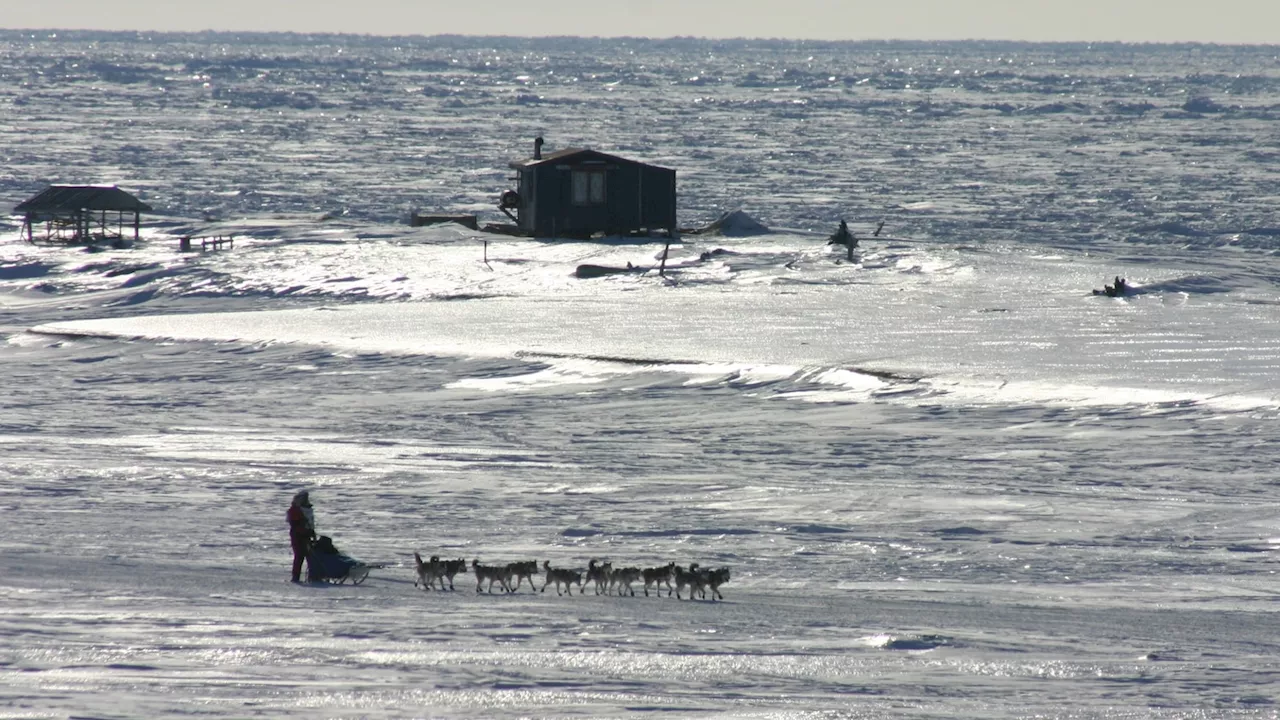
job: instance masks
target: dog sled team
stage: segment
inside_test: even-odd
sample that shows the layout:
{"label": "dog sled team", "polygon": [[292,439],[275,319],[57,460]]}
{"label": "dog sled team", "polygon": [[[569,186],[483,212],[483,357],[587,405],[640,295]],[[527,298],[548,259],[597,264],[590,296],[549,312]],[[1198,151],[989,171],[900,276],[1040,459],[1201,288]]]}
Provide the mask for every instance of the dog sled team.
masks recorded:
{"label": "dog sled team", "polygon": [[[582,595],[590,586],[598,596],[611,594],[635,596],[635,585],[642,584],[643,595],[648,596],[651,586],[659,597],[664,586],[668,594],[683,600],[686,588],[688,599],[706,599],[709,590],[712,600],[724,600],[719,588],[730,580],[729,568],[706,569],[693,562],[685,568],[672,563],[645,569],[633,567],[613,568],[610,562],[590,561],[585,571],[552,567],[549,560],[540,565],[545,578],[539,591],[533,578],[540,573],[537,560],[508,563],[504,565],[484,565],[474,558],[469,567],[476,580],[476,592],[492,592],[496,583],[502,592],[515,593],[527,582],[532,592],[545,592],[548,587],[554,587],[558,595],[572,595],[575,584]],[[360,583],[368,576],[370,569],[385,567],[361,562],[339,551],[328,537],[316,534],[314,513],[308,490],[296,493],[286,514],[293,556],[291,579],[295,584],[301,582],[301,570],[305,561],[308,582]],[[441,559],[434,555],[424,561],[419,553],[414,551],[417,577],[414,585],[425,590],[444,589],[454,590],[454,578],[469,571],[466,559]]]}
{"label": "dog sled team", "polygon": [[[641,583],[643,595],[648,596],[650,587],[661,598],[663,587],[678,599],[693,598],[707,599],[708,590],[712,600],[724,600],[719,588],[729,581],[731,575],[728,566],[712,569],[702,568],[695,562],[684,568],[673,563],[645,569],[634,567],[613,568],[611,563],[591,559],[585,570],[553,567],[549,561],[543,561],[540,568],[545,577],[539,590],[533,578],[539,574],[539,566],[536,560],[514,562],[502,565],[485,565],[473,558],[469,568],[476,580],[476,592],[492,592],[495,584],[505,593],[516,593],[527,579],[531,592],[545,593],[548,587],[553,587],[558,595],[573,595],[573,587],[577,586],[581,596],[591,587],[596,595],[635,596],[635,586]],[[424,560],[416,550],[414,556],[417,575],[415,586],[428,590],[446,590],[455,590],[454,579],[468,570],[465,558],[443,560],[436,555]]]}

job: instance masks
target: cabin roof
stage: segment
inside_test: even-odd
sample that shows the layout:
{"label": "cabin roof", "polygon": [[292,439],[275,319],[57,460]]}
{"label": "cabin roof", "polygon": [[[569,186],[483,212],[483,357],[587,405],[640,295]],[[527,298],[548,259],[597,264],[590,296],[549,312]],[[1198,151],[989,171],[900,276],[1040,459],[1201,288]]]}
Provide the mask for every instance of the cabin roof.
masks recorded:
{"label": "cabin roof", "polygon": [[114,185],[52,185],[43,191],[16,206],[13,211],[20,213],[66,213],[82,210],[130,211],[134,212],[153,211],[152,207]]}
{"label": "cabin roof", "polygon": [[540,159],[531,158],[509,162],[509,167],[513,169],[523,169],[553,162],[562,162],[570,160],[598,160],[608,162],[615,162],[656,168],[660,166],[649,164],[586,148],[568,148],[543,154]]}

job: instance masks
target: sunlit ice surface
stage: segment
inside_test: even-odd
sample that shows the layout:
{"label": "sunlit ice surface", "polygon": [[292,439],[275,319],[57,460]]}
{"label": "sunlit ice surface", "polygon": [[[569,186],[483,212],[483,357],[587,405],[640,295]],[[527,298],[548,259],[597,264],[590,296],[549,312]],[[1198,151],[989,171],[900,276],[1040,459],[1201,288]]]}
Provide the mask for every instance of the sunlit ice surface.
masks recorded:
{"label": "sunlit ice surface", "polygon": [[[1209,401],[1237,409],[1275,404],[1279,334],[1272,309],[1203,290],[1205,273],[1171,264],[1152,268],[1128,299],[1095,296],[1080,289],[1106,269],[1093,258],[1013,250],[868,242],[855,263],[844,263],[819,240],[795,234],[744,239],[698,238],[676,244],[679,256],[691,256],[714,244],[715,259],[658,272],[649,246],[600,250],[574,243],[567,264],[563,245],[494,243],[493,252],[504,259],[477,271],[473,246],[429,253],[417,267],[402,260],[397,269],[406,286],[417,278],[466,277],[452,292],[468,292],[457,301],[331,305],[286,311],[145,316],[40,326],[38,331],[189,340],[307,343],[337,351],[541,358],[558,369],[558,382],[586,381],[588,376],[658,368],[694,376],[738,372],[744,385],[789,377],[827,388],[797,394],[815,400],[909,391],[913,401],[1119,405]],[[642,275],[615,280],[572,281],[576,261],[602,258],[652,268]],[[367,268],[347,257],[345,267],[360,273],[342,280],[368,286]],[[544,372],[528,382],[557,382]],[[301,266],[312,273],[324,261]]]}
{"label": "sunlit ice surface", "polygon": [[[16,416],[4,437],[13,505],[32,532],[5,538],[15,612],[3,622],[20,638],[11,698],[35,708],[100,707],[125,715],[175,713],[388,716],[619,716],[641,711],[741,716],[1060,716],[1068,704],[1091,716],[1179,717],[1190,708],[1253,715],[1271,691],[1271,557],[1280,534],[1270,513],[1274,321],[1249,301],[1267,297],[1262,282],[1206,294],[1203,270],[1154,261],[1133,298],[1099,298],[1077,287],[1103,270],[1092,258],[1006,248],[868,247],[853,266],[810,236],[715,240],[734,259],[585,283],[571,277],[580,259],[651,262],[658,246],[597,247],[521,241],[489,250],[524,262],[477,264],[472,244],[433,254],[430,267],[483,287],[374,302],[321,297],[311,308],[143,315],[43,323],[10,337]],[[581,569],[588,557],[649,568],[672,560],[733,568],[724,602],[583,592],[479,593],[465,572],[452,592],[415,590],[412,551],[493,562],[530,558]],[[358,587],[289,587],[279,510],[296,486],[312,487],[323,526],[345,549],[386,565]],[[369,269],[347,261],[343,278],[357,284]],[[686,239],[680,254],[695,258],[710,245]],[[142,690],[159,678],[182,695]],[[1167,710],[1148,707],[1153,684]],[[400,266],[407,279],[429,270]]]}
{"label": "sunlit ice surface", "polygon": [[[24,717],[556,717],[1263,718],[1275,715],[1277,492],[1275,147],[1274,48],[478,38],[107,36],[2,31],[0,142],[9,160],[0,188],[15,204],[47,182],[118,181],[161,209],[132,249],[33,247],[16,241],[19,218],[0,218],[0,358],[6,381],[0,442],[0,713]],[[656,238],[585,243],[486,235],[456,226],[408,228],[409,208],[467,211],[501,222],[493,200],[538,133],[557,148],[581,144],[678,168],[681,224],[700,225],[738,207],[774,230],[752,237],[685,235],[669,247]],[[583,571],[590,559],[626,566],[730,567],[723,600],[584,589],[478,593],[471,573],[457,575],[453,591],[415,589],[415,553],[494,564],[533,559]],[[353,557],[378,565],[362,585],[291,585],[283,509],[301,487],[311,489],[320,531]],[[178,253],[180,235],[235,234],[228,251]],[[862,240],[852,259],[825,241],[843,216]],[[591,280],[574,277],[582,262],[639,270]],[[1092,294],[1120,274],[1134,286],[1122,299]]]}

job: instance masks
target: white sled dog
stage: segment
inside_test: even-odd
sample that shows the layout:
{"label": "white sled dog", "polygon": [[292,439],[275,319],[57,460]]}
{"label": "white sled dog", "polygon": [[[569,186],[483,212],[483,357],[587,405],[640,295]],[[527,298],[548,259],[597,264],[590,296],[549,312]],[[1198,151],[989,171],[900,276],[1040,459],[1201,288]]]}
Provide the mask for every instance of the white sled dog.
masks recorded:
{"label": "white sled dog", "polygon": [[478,559],[473,559],[472,563],[472,567],[477,580],[476,589],[477,593],[481,592],[482,583],[487,580],[488,582],[488,592],[492,594],[492,587],[495,581],[499,583],[500,587],[506,592],[510,592],[510,588],[508,580],[507,566],[487,566],[479,564]]}
{"label": "white sled dog", "polygon": [[554,583],[558,595],[562,595],[560,588],[563,584],[567,593],[572,596],[572,585],[578,585],[581,593],[583,585],[582,574],[578,571],[562,568],[552,568],[548,560],[543,563],[546,577],[541,592],[545,592],[548,585]]}

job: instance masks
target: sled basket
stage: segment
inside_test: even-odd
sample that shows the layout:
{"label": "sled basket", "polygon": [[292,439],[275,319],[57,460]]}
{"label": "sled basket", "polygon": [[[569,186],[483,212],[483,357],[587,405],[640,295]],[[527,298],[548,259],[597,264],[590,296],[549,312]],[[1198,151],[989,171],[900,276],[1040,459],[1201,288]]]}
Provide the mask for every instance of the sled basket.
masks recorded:
{"label": "sled basket", "polygon": [[308,554],[310,571],[308,577],[309,582],[327,582],[337,584],[351,583],[356,586],[365,580],[373,566],[360,561],[336,550],[329,538],[321,536],[313,546]]}

